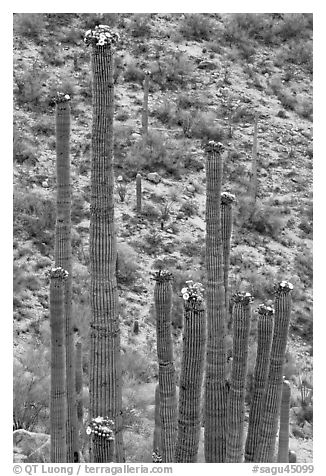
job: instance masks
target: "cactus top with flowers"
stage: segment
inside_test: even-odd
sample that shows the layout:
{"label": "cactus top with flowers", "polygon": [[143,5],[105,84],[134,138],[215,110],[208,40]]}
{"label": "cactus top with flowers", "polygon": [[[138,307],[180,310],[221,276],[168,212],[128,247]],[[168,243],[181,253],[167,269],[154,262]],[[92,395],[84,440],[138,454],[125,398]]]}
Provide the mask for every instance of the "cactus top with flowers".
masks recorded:
{"label": "cactus top with flowers", "polygon": [[121,39],[118,33],[112,31],[109,26],[105,25],[98,25],[93,29],[88,30],[85,34],[84,41],[86,45],[101,46],[114,45]]}
{"label": "cactus top with flowers", "polygon": [[204,148],[207,153],[211,153],[213,152],[221,154],[224,150],[225,149],[224,145],[220,142],[215,142],[217,141],[210,140],[204,144]]}
{"label": "cactus top with flowers", "polygon": [[195,283],[191,280],[187,281],[186,282],[187,286],[183,288],[182,287],[181,293],[184,300],[188,302],[193,304],[196,303],[202,303],[203,299],[203,295],[204,289],[202,284],[197,282],[198,283]]}
{"label": "cactus top with flowers", "polygon": [[157,282],[161,282],[170,281],[174,278],[173,277],[172,273],[166,270],[163,270],[161,269],[154,273],[153,274],[153,279]]}
{"label": "cactus top with flowers", "polygon": [[287,281],[281,281],[280,283],[276,283],[274,286],[274,290],[275,294],[283,293],[287,293],[293,290],[293,284]]}
{"label": "cactus top with flowers", "polygon": [[54,97],[53,98],[53,103],[64,103],[70,101],[70,99],[71,99],[69,94],[66,94],[61,92],[57,92],[56,96]]}
{"label": "cactus top with flowers", "polygon": [[114,424],[113,420],[112,420],[107,417],[103,417],[99,416],[97,417],[92,419],[90,423],[87,427],[86,430],[86,434],[89,435],[93,434],[94,435],[105,438],[109,440],[114,440]]}
{"label": "cactus top with flowers", "polygon": [[250,303],[254,300],[253,296],[248,292],[238,292],[233,295],[233,302],[236,303],[242,303],[245,305],[249,304]]}
{"label": "cactus top with flowers", "polygon": [[55,267],[57,268],[52,268],[49,273],[49,277],[52,279],[62,279],[62,280],[66,279],[69,275],[68,271],[67,271],[61,267]]}
{"label": "cactus top with flowers", "polygon": [[275,311],[274,311],[273,307],[265,305],[266,304],[260,304],[257,309],[257,313],[261,315],[270,315],[270,316],[274,315]]}
{"label": "cactus top with flowers", "polygon": [[234,202],[235,200],[235,195],[232,194],[228,192],[222,192],[221,195],[221,203],[224,205],[230,204]]}

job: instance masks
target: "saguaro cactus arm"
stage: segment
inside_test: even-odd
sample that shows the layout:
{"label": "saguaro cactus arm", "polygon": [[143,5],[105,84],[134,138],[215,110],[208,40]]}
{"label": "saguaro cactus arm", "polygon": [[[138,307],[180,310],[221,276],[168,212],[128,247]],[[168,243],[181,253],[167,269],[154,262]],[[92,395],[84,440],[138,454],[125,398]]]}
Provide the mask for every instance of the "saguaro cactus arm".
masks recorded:
{"label": "saguaro cactus arm", "polygon": [[282,389],[280,417],[279,443],[278,448],[278,463],[289,463],[289,422],[290,402],[291,390],[289,381],[285,379],[283,380]]}
{"label": "saguaro cactus arm", "polygon": [[51,339],[51,379],[50,402],[50,432],[51,438],[50,453],[51,463],[63,463],[67,461],[66,434],[66,428],[67,406],[66,398],[65,365],[64,324],[64,283],[68,276],[68,272],[61,267],[55,267],[50,272],[50,317]]}
{"label": "saguaro cactus arm", "polygon": [[143,139],[146,139],[146,137],[148,133],[148,105],[149,87],[150,71],[146,70],[143,72],[145,73],[144,84],[144,98],[143,102],[142,121],[142,133]]}
{"label": "saguaro cactus arm", "polygon": [[230,310],[229,287],[229,276],[230,256],[231,240],[233,220],[233,204],[235,201],[235,197],[233,194],[226,192],[221,192],[221,231],[222,235],[223,257],[223,273],[224,279],[225,299],[225,303],[226,315],[230,323],[231,319],[229,315]]}
{"label": "saguaro cactus arm", "polygon": [[197,461],[197,457],[200,434],[201,422],[201,393],[204,365],[204,359],[206,335],[206,326],[205,311],[203,299],[203,288],[201,283],[194,283],[188,280],[187,286],[183,288],[181,292],[184,300],[184,324],[183,349],[179,390],[179,404],[178,435],[175,456],[175,461],[182,463],[192,463]]}
{"label": "saguaro cactus arm", "polygon": [[254,389],[251,404],[248,429],[245,450],[245,462],[254,462],[254,456],[259,439],[259,428],[262,414],[264,394],[266,390],[270,364],[270,358],[274,327],[274,309],[268,305],[261,304],[257,310],[259,315],[258,322],[257,351],[256,361],[254,375]]}
{"label": "saguaro cactus arm", "polygon": [[233,342],[233,353],[232,370],[230,388],[228,398],[227,423],[227,447],[226,462],[241,463],[243,460],[244,447],[243,449],[244,429],[245,405],[245,395],[247,370],[248,350],[251,312],[250,305],[253,299],[250,293],[239,293],[233,295],[233,327],[234,331]]}

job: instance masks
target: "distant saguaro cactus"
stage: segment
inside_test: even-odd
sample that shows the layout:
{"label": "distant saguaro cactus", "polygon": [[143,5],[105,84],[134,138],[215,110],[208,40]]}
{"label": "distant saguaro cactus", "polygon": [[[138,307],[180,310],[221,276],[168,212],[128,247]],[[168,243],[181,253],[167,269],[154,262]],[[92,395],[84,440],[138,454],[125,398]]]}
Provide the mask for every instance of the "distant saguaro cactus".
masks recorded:
{"label": "distant saguaro cactus", "polygon": [[225,344],[226,322],[225,295],[223,265],[223,253],[221,223],[221,207],[222,157],[223,145],[210,140],[205,146],[206,156],[206,240],[207,302],[207,341],[206,364],[205,395],[205,462],[225,462],[226,453],[227,398],[228,388],[226,380],[226,349]]}
{"label": "distant saguaro cactus", "polygon": [[258,307],[258,312],[259,316],[258,321],[257,352],[254,376],[253,393],[249,417],[249,422],[245,450],[245,462],[253,462],[255,452],[259,438],[259,428],[262,414],[264,393],[266,390],[267,380],[269,373],[271,349],[274,330],[274,308],[263,304]]}
{"label": "distant saguaro cactus", "polygon": [[56,267],[51,270],[50,275],[50,316],[51,338],[51,380],[50,403],[50,428],[51,442],[50,451],[51,463],[62,463],[67,462],[66,433],[67,404],[66,397],[65,349],[64,340],[64,283],[68,276],[68,272],[61,267]]}
{"label": "distant saguaro cactus", "polygon": [[291,292],[293,285],[285,280],[275,286],[275,323],[271,354],[269,374],[266,391],[264,397],[263,409],[259,435],[259,440],[254,459],[255,462],[274,462],[275,456],[275,446],[281,400],[284,361],[291,313]]}
{"label": "distant saguaro cactus", "polygon": [[136,180],[136,209],[138,214],[140,214],[142,210],[142,177],[140,173],[137,173]]}
{"label": "distant saguaro cactus", "polygon": [[172,288],[171,284],[172,274],[166,271],[160,270],[154,276],[156,283],[154,289],[154,297],[156,314],[157,348],[159,372],[160,406],[161,428],[162,458],[163,463],[168,462],[173,462],[175,449],[177,425],[177,410],[176,381],[173,352],[171,321],[172,301]]}
{"label": "distant saguaro cactus", "polygon": [[58,93],[54,100],[56,104],[56,165],[57,187],[55,239],[55,262],[56,266],[62,267],[69,273],[65,283],[64,301],[65,329],[66,363],[67,409],[67,462],[79,462],[79,448],[76,407],[75,388],[74,340],[73,324],[72,319],[72,262],[71,239],[71,199],[70,154],[70,97],[68,94]]}
{"label": "distant saguaro cactus", "polygon": [[142,133],[143,139],[146,139],[148,132],[148,105],[149,87],[150,71],[146,70],[144,72],[145,75],[144,80],[144,97],[143,101],[142,120]]}
{"label": "distant saguaro cactus", "polygon": [[104,418],[114,422],[114,440],[101,437],[94,431],[92,437],[91,462],[112,462],[112,440],[115,444],[114,461],[124,462],[124,452],[122,436],[122,408],[119,316],[116,271],[117,252],[114,213],[113,137],[114,86],[113,75],[113,46],[119,39],[119,35],[113,32],[105,25],[97,25],[94,29],[88,30],[85,35],[85,43],[91,46],[92,90],[93,115],[92,132],[91,200],[90,215],[90,268],[91,282],[90,303],[91,307],[90,358],[90,418]]}
{"label": "distant saguaro cactus", "polygon": [[160,393],[159,384],[157,384],[155,388],[155,412],[154,421],[155,427],[154,425],[153,444],[153,456],[157,457],[161,457],[162,453],[161,432],[161,428],[160,405]]}
{"label": "distant saguaro cactus", "polygon": [[250,304],[253,299],[250,293],[239,293],[233,296],[233,327],[234,331],[233,336],[233,353],[232,370],[230,388],[228,398],[227,421],[227,439],[226,462],[233,463],[243,463],[244,441],[245,394],[246,388],[246,384],[250,323],[251,313]]}
{"label": "distant saguaro cactus", "polygon": [[280,415],[280,425],[279,434],[278,457],[278,463],[289,463],[289,422],[290,402],[291,390],[290,386],[289,381],[283,379],[282,390],[281,404]]}
{"label": "distant saguaro cactus", "polygon": [[231,319],[229,313],[230,308],[229,297],[229,274],[230,258],[231,238],[233,222],[233,204],[235,200],[235,196],[227,192],[223,192],[221,195],[221,227],[223,250],[223,266],[224,280],[225,298],[225,302],[226,314],[230,323]]}
{"label": "distant saguaro cactus", "polygon": [[205,310],[203,300],[203,289],[201,284],[188,281],[186,287],[181,290],[184,301],[184,322],[183,349],[179,390],[179,404],[178,433],[175,456],[175,462],[180,463],[195,463],[197,460],[201,423],[201,394],[204,366],[204,360],[206,336],[206,321]]}

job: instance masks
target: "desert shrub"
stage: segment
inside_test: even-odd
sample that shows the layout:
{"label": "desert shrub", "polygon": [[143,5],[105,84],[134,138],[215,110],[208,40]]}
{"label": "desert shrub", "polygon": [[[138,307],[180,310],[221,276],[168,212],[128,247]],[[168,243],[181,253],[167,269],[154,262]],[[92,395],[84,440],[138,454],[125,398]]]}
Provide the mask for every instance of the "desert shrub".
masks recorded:
{"label": "desert shrub", "polygon": [[149,37],[151,33],[150,16],[149,14],[143,14],[135,13],[132,18],[130,23],[129,30],[131,35],[136,38],[147,37]]}
{"label": "desert shrub", "polygon": [[311,287],[313,279],[313,259],[311,250],[307,247],[305,247],[296,254],[295,258],[294,263],[296,267],[296,271],[299,276],[301,280],[306,286]]}
{"label": "desert shrub", "polygon": [[287,13],[283,15],[283,20],[277,23],[274,28],[275,33],[282,41],[286,41],[297,38],[302,39],[310,36],[312,32],[313,20],[312,14],[306,13]]}
{"label": "desert shrub", "polygon": [[313,69],[313,49],[312,40],[304,40],[300,41],[296,40],[292,40],[283,45],[278,51],[275,58],[275,65],[279,67],[283,67],[290,63],[301,66],[305,70],[312,75]]}
{"label": "desert shrub", "polygon": [[125,121],[129,118],[129,114],[126,110],[122,110],[120,111],[115,115],[115,119],[118,121],[124,122]]}
{"label": "desert shrub", "polygon": [[122,284],[127,286],[131,286],[137,279],[139,275],[138,271],[137,256],[136,252],[126,243],[121,242],[117,244],[118,257],[117,268],[117,280],[118,284]]}
{"label": "desert shrub", "polygon": [[197,203],[193,200],[191,200],[184,202],[180,207],[180,209],[179,209],[181,213],[188,217],[191,217],[197,215],[198,213],[199,208]]}
{"label": "desert shrub", "polygon": [[295,109],[298,115],[306,119],[311,120],[312,120],[313,108],[313,104],[312,100],[306,99],[300,99],[302,100],[298,100]]}
{"label": "desert shrub", "polygon": [[37,40],[38,40],[42,31],[44,27],[44,21],[43,14],[37,13],[15,13],[14,16],[14,34]]}
{"label": "desert shrub", "polygon": [[194,69],[193,63],[189,60],[185,54],[180,51],[169,51],[166,57],[159,58],[157,62],[150,63],[149,68],[152,73],[152,81],[158,85],[162,90],[173,89],[187,85],[186,84],[189,80],[190,76]]}
{"label": "desert shrub", "polygon": [[197,257],[201,252],[203,244],[203,240],[199,240],[195,241],[194,240],[193,236],[189,234],[189,235],[185,234],[182,238],[182,245],[180,249],[180,252],[184,255],[191,257]]}
{"label": "desert shrub", "polygon": [[31,68],[22,71],[14,72],[14,79],[17,87],[16,90],[15,99],[21,104],[31,107],[39,106],[43,97],[43,85],[48,76],[48,74],[40,64],[36,61],[34,61]]}
{"label": "desert shrub", "polygon": [[142,383],[151,381],[155,374],[156,370],[156,362],[150,363],[147,355],[141,352],[141,349],[131,349],[129,348],[122,352],[121,358],[121,362],[122,374],[124,380],[127,378],[132,379],[139,383]]}
{"label": "desert shrub", "polygon": [[197,112],[180,110],[177,119],[177,124],[181,126],[183,130],[186,137],[191,138],[195,138],[205,140],[213,140],[219,142],[223,140],[225,135],[223,130],[215,121],[216,118],[213,113],[209,112]]}
{"label": "desert shrub", "polygon": [[47,115],[43,115],[42,117],[37,119],[37,121],[33,124],[31,128],[32,132],[36,135],[40,135],[42,134],[47,136],[51,136],[55,134],[55,124],[53,118]]}
{"label": "desert shrub", "polygon": [[150,203],[145,203],[142,208],[142,216],[148,220],[151,221],[156,221],[159,219],[160,213],[158,207]]}
{"label": "desert shrub", "polygon": [[120,124],[116,123],[114,126],[114,154],[115,162],[114,164],[115,168],[121,168],[121,162],[126,155],[126,153],[129,148],[131,144],[131,135],[133,131],[132,127],[124,124]]}
{"label": "desert shrub", "polygon": [[157,231],[151,231],[153,232],[148,232],[144,237],[144,246],[143,244],[144,249],[147,253],[151,255],[155,255],[158,254],[158,253],[161,248],[163,244],[163,239],[161,234]]}
{"label": "desert shrub", "polygon": [[211,36],[212,32],[212,24],[210,18],[204,14],[195,13],[193,14],[185,14],[184,18],[181,23],[179,28],[181,33],[186,40],[194,40],[196,41],[209,40]]}
{"label": "desert shrub", "polygon": [[264,234],[270,236],[275,239],[279,238],[280,232],[284,226],[285,222],[284,218],[282,218],[279,209],[275,207],[268,205],[264,205],[257,202],[256,206],[252,214],[251,214],[249,222],[247,226],[250,227],[259,233]]}
{"label": "desert shrub", "polygon": [[135,60],[131,60],[127,65],[127,67],[125,71],[124,76],[125,81],[130,82],[135,82],[141,84],[143,83],[144,77],[144,71],[138,67]]}
{"label": "desert shrub", "polygon": [[166,99],[164,99],[162,104],[161,104],[157,107],[153,113],[162,123],[171,126],[175,123],[176,108],[174,103]]}
{"label": "desert shrub", "polygon": [[13,136],[13,160],[20,164],[26,161],[30,162],[33,165],[35,165],[37,161],[37,150],[34,144],[26,137],[20,132],[16,129],[14,129]]}
{"label": "desert shrub", "polygon": [[177,100],[177,104],[178,108],[183,109],[191,109],[189,108],[197,109],[201,109],[203,108],[205,104],[205,100],[199,95],[194,94],[194,93],[190,94],[188,93],[182,92],[178,94]]}
{"label": "desert shrub", "polygon": [[16,190],[14,193],[14,200],[13,204],[14,210],[14,232],[24,234],[27,238],[31,238],[38,243],[42,242],[51,243],[53,242],[53,233],[55,222],[56,213],[55,210],[55,203],[53,199],[46,195],[36,191],[31,191],[25,192],[21,190]]}

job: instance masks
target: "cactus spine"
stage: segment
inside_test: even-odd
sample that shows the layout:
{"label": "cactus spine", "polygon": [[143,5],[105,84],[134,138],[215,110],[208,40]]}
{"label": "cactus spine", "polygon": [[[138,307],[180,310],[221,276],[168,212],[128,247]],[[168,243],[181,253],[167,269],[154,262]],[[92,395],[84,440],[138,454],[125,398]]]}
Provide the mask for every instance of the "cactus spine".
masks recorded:
{"label": "cactus spine", "polygon": [[64,322],[64,283],[68,276],[68,272],[60,267],[52,269],[50,273],[50,316],[51,338],[51,380],[50,403],[50,431],[51,439],[50,454],[52,463],[67,463],[66,432],[67,404],[66,398],[65,365]]}
{"label": "cactus spine", "polygon": [[177,412],[176,381],[173,357],[173,349],[171,329],[172,291],[171,281],[172,277],[170,273],[160,270],[155,274],[154,278],[156,282],[154,289],[154,295],[156,315],[157,345],[157,349],[159,369],[160,408],[161,427],[162,449],[162,462],[173,462],[174,458],[177,424]]}
{"label": "cactus spine", "polygon": [[205,462],[224,462],[226,454],[227,394],[228,390],[226,382],[226,364],[225,331],[226,312],[225,307],[225,295],[223,275],[223,261],[220,206],[221,200],[222,160],[221,156],[223,148],[222,144],[210,141],[205,148],[207,156],[206,165],[206,182],[207,186],[206,199],[206,259],[207,281],[207,341],[206,364],[205,395]]}
{"label": "cactus spine", "polygon": [[276,286],[275,293],[275,323],[271,354],[269,374],[266,391],[264,399],[259,436],[259,441],[254,458],[255,462],[274,462],[274,456],[276,436],[278,427],[278,422],[281,400],[283,370],[288,333],[291,311],[291,291],[294,286],[290,283],[283,281]]}
{"label": "cactus spine", "polygon": [[184,301],[184,324],[183,349],[179,390],[179,408],[178,431],[175,458],[175,462],[180,463],[195,463],[197,460],[201,423],[201,390],[203,377],[205,345],[206,339],[206,325],[205,310],[203,304],[201,283],[192,284],[189,280],[188,286],[182,289]]}
{"label": "cactus spine", "polygon": [[[92,143],[91,198],[90,229],[90,263],[91,285],[90,301],[91,305],[90,360],[90,418],[108,418],[114,421],[115,461],[122,462],[124,458],[122,435],[122,405],[120,351],[120,335],[116,269],[117,252],[114,219],[114,203],[113,190],[114,186],[113,165],[113,113],[114,109],[113,46],[120,37],[104,25],[98,25],[92,30],[87,31],[84,40],[87,45],[91,45],[92,86],[93,108]],[[91,462],[107,462],[112,460],[111,440],[101,437],[96,433],[92,433]]]}
{"label": "cactus spine", "polygon": [[247,370],[248,350],[251,312],[250,303],[252,300],[250,293],[238,293],[234,296],[233,313],[233,323],[234,327],[233,344],[233,356],[231,382],[228,399],[228,425],[226,462],[235,463],[241,463],[243,460],[243,450],[245,403],[245,395]]}
{"label": "cactus spine", "polygon": [[79,449],[76,408],[75,387],[74,346],[74,341],[72,315],[72,269],[71,258],[72,254],[71,247],[71,190],[70,167],[70,96],[59,93],[55,99],[56,105],[56,165],[57,187],[57,197],[55,237],[55,262],[56,266],[64,268],[68,272],[68,276],[65,281],[64,302],[65,337],[66,357],[67,414],[67,462],[79,462]]}
{"label": "cactus spine", "polygon": [[83,378],[82,355],[82,345],[80,340],[76,344],[76,357],[75,361],[76,365],[75,379],[76,385],[76,390],[77,412],[77,418],[80,430],[82,428],[83,420],[83,409],[82,398],[83,382]]}
{"label": "cactus spine", "polygon": [[136,180],[136,210],[138,214],[140,214],[142,210],[142,184],[141,180],[142,178],[140,173],[137,173]]}
{"label": "cactus spine", "polygon": [[154,423],[155,423],[153,439],[153,455],[160,456],[162,455],[161,431],[160,407],[160,393],[159,384],[157,384],[155,388],[155,419]]}
{"label": "cactus spine", "polygon": [[280,421],[279,437],[278,456],[278,463],[289,463],[289,423],[290,401],[291,391],[289,382],[284,378],[282,386],[282,396],[281,400]]}
{"label": "cactus spine", "polygon": [[261,419],[264,394],[266,388],[269,371],[271,350],[274,328],[274,309],[263,304],[258,307],[258,312],[259,316],[258,321],[257,354],[254,375],[254,390],[252,398],[249,420],[248,430],[245,449],[245,462],[253,462],[256,448],[258,443],[259,433],[259,427]]}
{"label": "cactus spine", "polygon": [[143,101],[142,120],[142,136],[145,140],[148,134],[148,104],[149,88],[149,84],[150,72],[146,70],[145,69],[144,86],[144,97]]}
{"label": "cactus spine", "polygon": [[223,268],[224,278],[225,300],[226,315],[228,316],[230,307],[229,298],[229,277],[230,255],[231,239],[233,219],[233,203],[235,199],[234,195],[226,192],[221,193],[221,230],[222,234],[223,254]]}

